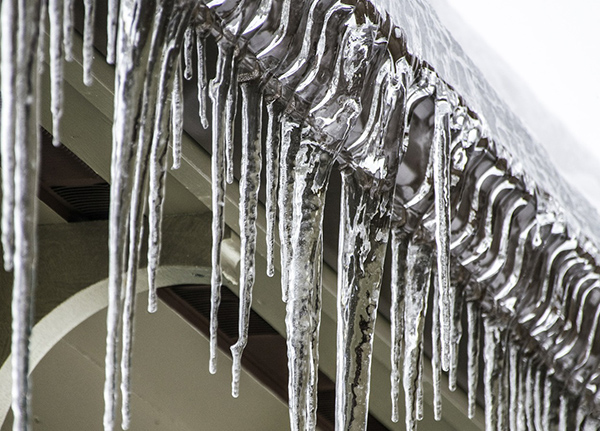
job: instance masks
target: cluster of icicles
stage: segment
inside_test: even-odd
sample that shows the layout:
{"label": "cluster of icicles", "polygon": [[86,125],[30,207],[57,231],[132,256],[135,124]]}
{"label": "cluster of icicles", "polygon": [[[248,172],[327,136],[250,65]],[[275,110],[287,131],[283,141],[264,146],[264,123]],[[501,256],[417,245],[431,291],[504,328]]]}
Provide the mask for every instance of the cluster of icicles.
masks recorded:
{"label": "cluster of icicles", "polygon": [[[338,289],[336,430],[366,430],[373,339],[386,250],[391,240],[392,282],[392,419],[398,422],[400,385],[404,388],[406,429],[414,430],[423,413],[423,331],[429,296],[433,294],[432,357],[435,419],[441,419],[441,372],[448,371],[450,390],[457,387],[458,347],[462,334],[462,309],[465,304],[468,326],[468,414],[475,415],[481,323],[483,327],[484,380],[486,429],[597,429],[598,344],[600,280],[593,257],[584,251],[546,195],[528,191],[525,179],[512,175],[481,122],[435,74],[408,54],[393,25],[367,2],[320,0],[214,0],[208,4],[184,0],[110,0],[109,4],[107,60],[116,65],[109,248],[109,292],[104,429],[113,431],[120,378],[123,428],[128,429],[133,310],[144,214],[149,216],[148,248],[149,312],[156,309],[155,279],[159,261],[168,148],[172,148],[174,169],[182,162],[183,79],[193,78],[195,57],[201,125],[208,127],[208,96],[212,102],[213,267],[210,336],[211,349],[210,370],[216,372],[217,315],[222,279],[220,252],[226,184],[233,182],[233,131],[239,86],[242,97],[242,160],[240,186],[240,231],[241,239],[239,340],[233,347],[233,396],[238,395],[241,355],[246,345],[255,269],[256,225],[261,165],[263,106],[268,116],[265,137],[268,276],[275,275],[274,243],[278,228],[288,344],[290,429],[315,430],[321,290],[323,208],[333,162],[341,164],[342,186]],[[49,59],[55,144],[60,143],[63,62],[72,58],[73,0],[2,1],[2,242],[5,268],[14,272],[12,357],[14,430],[25,431],[30,427],[28,363],[36,257],[36,198],[38,158],[38,84],[43,63],[46,13],[49,17]],[[411,141],[411,121],[415,108],[425,99],[434,100],[433,124],[424,153],[425,179],[416,187],[404,184],[399,169]],[[84,83],[92,84],[94,0],[85,0]],[[218,36],[217,74],[208,85],[204,61],[204,42],[210,34]]]}

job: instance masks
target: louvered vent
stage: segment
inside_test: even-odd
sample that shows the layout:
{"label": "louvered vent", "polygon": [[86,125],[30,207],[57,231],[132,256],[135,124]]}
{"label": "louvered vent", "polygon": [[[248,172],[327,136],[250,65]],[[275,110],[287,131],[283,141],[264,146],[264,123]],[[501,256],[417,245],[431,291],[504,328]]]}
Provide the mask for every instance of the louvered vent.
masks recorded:
{"label": "louvered vent", "polygon": [[52,135],[42,128],[42,152],[39,197],[47,205],[68,222],[100,220],[108,219],[110,198],[110,185],[78,157],[65,146],[56,147],[52,146]]}

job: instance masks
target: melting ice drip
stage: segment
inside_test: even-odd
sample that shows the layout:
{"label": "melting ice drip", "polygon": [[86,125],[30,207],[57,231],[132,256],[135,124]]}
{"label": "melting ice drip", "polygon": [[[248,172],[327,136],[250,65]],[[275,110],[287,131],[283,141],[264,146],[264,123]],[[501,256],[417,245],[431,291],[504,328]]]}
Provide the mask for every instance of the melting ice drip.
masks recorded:
{"label": "melting ice drip", "polygon": [[[242,164],[240,186],[241,267],[239,340],[233,347],[233,396],[238,395],[241,355],[246,345],[253,286],[263,104],[268,116],[266,135],[268,275],[274,275],[274,246],[278,220],[288,345],[290,418],[292,430],[315,429],[321,289],[323,207],[333,162],[340,163],[343,182],[339,255],[336,402],[336,430],[366,429],[373,339],[385,256],[390,237],[392,253],[392,419],[398,421],[400,384],[404,387],[406,429],[414,430],[423,413],[423,338],[425,314],[432,313],[434,416],[441,418],[440,373],[448,372],[451,390],[456,388],[462,310],[466,307],[468,326],[468,414],[475,414],[481,323],[483,328],[486,429],[596,429],[598,412],[600,294],[595,249],[568,225],[549,195],[532,187],[528,178],[512,172],[483,122],[430,68],[411,55],[392,23],[367,1],[215,0],[207,4],[181,0],[112,0],[109,6],[107,60],[116,64],[110,220],[109,295],[104,428],[113,431],[120,373],[124,430],[129,426],[130,362],[135,291],[144,213],[149,217],[149,311],[156,310],[156,272],[159,264],[162,213],[168,148],[172,147],[174,169],[181,163],[182,78],[191,79],[194,43],[197,51],[199,115],[202,126],[208,127],[207,98],[212,100],[213,263],[210,371],[216,372],[216,320],[222,280],[220,252],[226,184],[233,181],[233,129],[239,86],[242,94]],[[36,259],[36,197],[39,140],[37,134],[38,82],[46,9],[49,14],[51,91],[55,143],[59,143],[63,61],[71,59],[72,0],[2,1],[2,242],[5,268],[14,272],[12,357],[14,430],[30,428],[28,358]],[[85,0],[84,82],[90,85],[95,1]],[[217,73],[208,86],[204,60],[204,42],[209,33],[218,39]],[[425,178],[414,183],[405,176],[411,146],[419,146]],[[433,112],[415,114],[424,101],[433,101]],[[429,294],[434,296],[432,311],[427,310]],[[424,133],[416,123],[428,124]]]}

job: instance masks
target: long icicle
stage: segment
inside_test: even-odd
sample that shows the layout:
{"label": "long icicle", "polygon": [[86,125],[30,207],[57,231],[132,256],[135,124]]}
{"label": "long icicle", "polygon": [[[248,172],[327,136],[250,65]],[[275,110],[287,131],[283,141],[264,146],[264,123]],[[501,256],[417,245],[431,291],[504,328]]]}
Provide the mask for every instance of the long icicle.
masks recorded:
{"label": "long icicle", "polygon": [[191,80],[193,75],[193,68],[192,64],[193,60],[193,56],[194,32],[194,27],[189,27],[185,30],[184,39],[184,52],[183,50],[184,68],[183,75],[186,80]]}
{"label": "long icicle", "polygon": [[459,354],[459,348],[462,335],[462,316],[464,301],[463,297],[464,285],[460,282],[456,282],[452,284],[451,291],[451,299],[454,303],[452,320],[451,325],[451,334],[449,374],[448,376],[449,382],[449,387],[450,391],[455,391],[457,387]]}
{"label": "long icicle", "polygon": [[433,173],[435,197],[435,210],[436,224],[435,235],[437,250],[438,281],[440,286],[440,323],[441,345],[441,364],[444,371],[449,371],[451,326],[454,304],[450,283],[450,199],[449,148],[450,144],[449,117],[450,108],[449,103],[438,94],[435,106],[435,113],[434,132],[432,149],[434,153]]}
{"label": "long icicle", "polygon": [[499,360],[501,354],[499,351],[501,342],[500,339],[501,335],[499,326],[491,321],[490,317],[485,314],[483,319],[484,329],[484,380],[485,402],[485,415],[486,431],[495,431],[498,425],[500,372],[501,366]]}
{"label": "long icicle", "polygon": [[64,9],[63,18],[62,25],[63,23],[63,42],[65,59],[70,62],[73,60],[73,41],[74,7],[74,0],[63,0]]}
{"label": "long icicle", "polygon": [[434,289],[432,319],[432,351],[431,358],[433,386],[433,400],[434,418],[437,422],[441,420],[442,410],[441,385],[441,377],[442,373],[441,364],[441,342],[440,319],[440,309],[441,295],[437,272],[434,267],[434,274],[432,277],[432,282]]}
{"label": "long icicle", "polygon": [[52,125],[53,146],[60,146],[60,120],[62,115],[63,105],[63,76],[64,62],[63,37],[63,24],[66,20],[64,16],[64,0],[49,0],[50,48],[51,101]]}
{"label": "long icicle", "polygon": [[1,5],[1,40],[2,46],[0,51],[2,67],[1,80],[1,98],[0,149],[2,184],[2,243],[4,268],[7,272],[13,270],[14,246],[14,210],[15,192],[14,188],[15,174],[15,131],[16,109],[16,86],[17,58],[18,48],[16,39],[17,29],[18,4],[17,0],[4,0]]}
{"label": "long icicle", "polygon": [[336,405],[336,430],[365,429],[367,424],[370,377],[374,333],[385,257],[389,233],[393,188],[385,187],[385,181],[367,182],[362,174],[346,168],[342,173],[342,189],[340,223],[338,290]]}
{"label": "long icicle", "polygon": [[274,256],[275,234],[277,219],[277,194],[279,178],[279,150],[281,110],[277,102],[274,100],[267,104],[267,113],[268,117],[266,143],[266,222],[267,266],[267,276],[273,277],[275,272],[274,265]]}
{"label": "long icicle", "polygon": [[300,125],[287,116],[283,115],[281,123],[281,138],[279,174],[278,206],[279,208],[279,234],[281,246],[281,278],[282,300],[287,303],[289,288],[289,269],[291,264],[292,248],[292,223],[293,205],[292,201],[294,185],[293,167],[295,163],[296,153],[298,152],[300,137]]}
{"label": "long icicle", "polygon": [[407,273],[405,301],[404,334],[405,351],[404,356],[404,376],[403,381],[406,408],[405,417],[407,431],[412,431],[416,430],[417,408],[417,396],[423,332],[425,319],[423,314],[428,295],[430,282],[430,274],[433,250],[425,243],[413,238],[408,246]]}
{"label": "long icicle", "polygon": [[[296,154],[293,160],[287,159],[285,163],[290,170],[289,174],[293,188],[289,197],[292,205],[292,214],[279,212],[284,217],[291,219],[293,247],[291,253],[288,279],[289,283],[286,307],[286,321],[289,377],[288,385],[291,431],[313,431],[316,426],[317,383],[318,375],[318,345],[321,309],[322,241],[322,225],[326,191],[333,162],[333,158],[309,141],[299,143],[299,149],[289,151]],[[281,187],[287,192],[287,187]]]}
{"label": "long icicle", "polygon": [[[105,409],[104,414],[104,431],[112,431],[114,427],[116,403],[116,393],[118,372],[117,367],[119,332],[122,323],[123,297],[123,276],[127,250],[129,204],[131,194],[133,170],[132,163],[138,130],[137,113],[141,100],[143,88],[143,81],[146,71],[143,66],[151,29],[154,9],[154,4],[145,2],[145,8],[133,1],[126,4],[128,10],[123,10],[120,25],[130,29],[139,36],[130,40],[123,31],[119,40],[119,62],[115,75],[115,100],[113,130],[113,150],[111,162],[111,204],[109,216],[109,275],[105,372],[106,376],[104,388]],[[138,14],[131,13],[137,9]]]}
{"label": "long icicle", "polygon": [[225,188],[225,124],[227,120],[226,108],[227,96],[227,91],[230,84],[233,58],[233,47],[227,46],[225,40],[219,40],[218,45],[217,70],[215,78],[210,83],[210,96],[212,100],[212,163],[211,167],[212,197],[212,262],[211,295],[210,340],[210,358],[209,369],[212,374],[216,373],[217,361],[217,331],[218,325],[217,316],[221,298],[222,273],[221,262],[221,243],[223,238],[224,222]]}
{"label": "long icicle", "polygon": [[391,231],[391,257],[392,261],[391,277],[391,294],[392,302],[390,311],[391,319],[391,334],[392,338],[391,361],[391,374],[392,422],[398,422],[400,418],[399,407],[399,403],[401,379],[401,374],[404,351],[404,326],[406,271],[407,267],[408,235],[404,232],[398,226],[394,226]]}
{"label": "long icicle", "polygon": [[85,85],[90,86],[93,84],[92,69],[94,54],[94,34],[96,11],[96,0],[84,0],[85,13],[84,18],[83,50],[83,81]]}
{"label": "long icicle", "polygon": [[[143,146],[145,153],[145,170],[149,170],[150,147],[152,142],[156,116],[158,112],[156,101],[160,94],[159,87],[164,84],[161,72],[163,56],[168,47],[165,43],[165,38],[174,37],[167,30],[167,23],[170,19],[174,4],[173,0],[164,3],[154,16],[154,22],[150,48],[147,65],[147,74],[144,83],[141,108],[138,145]],[[152,257],[160,255],[160,250],[149,248],[148,253],[148,265],[147,269],[148,277],[148,312],[152,313],[156,311],[157,307],[156,282],[156,272],[158,264],[158,258]],[[149,246],[152,242],[150,235],[148,236]],[[147,199],[146,193],[143,199]],[[148,172],[143,174],[147,176]]]}
{"label": "long icicle", "polygon": [[179,62],[175,73],[173,89],[172,93],[171,126],[173,133],[173,144],[172,148],[173,160],[172,169],[179,169],[181,165],[183,129],[183,111],[184,107],[183,98],[183,84],[181,67],[181,62]]}
{"label": "long icicle", "polygon": [[[40,1],[22,0],[15,4],[9,5],[16,18],[16,72],[15,91],[9,93],[8,97],[14,96],[15,121],[14,150],[15,173],[14,184],[14,271],[12,301],[12,327],[11,346],[13,431],[28,431],[31,426],[31,416],[29,402],[31,387],[29,375],[29,343],[33,321],[33,296],[36,283],[35,271],[37,255],[37,198],[39,155],[39,144],[37,110],[37,94],[38,72],[36,60],[38,53],[40,12],[42,8]],[[9,61],[15,61],[14,57]]]}
{"label": "long icicle", "polygon": [[479,372],[480,318],[480,312],[474,301],[467,301],[468,343],[467,375],[468,387],[468,417],[472,419],[475,415],[477,398],[477,391]]}
{"label": "long icicle", "polygon": [[117,33],[121,4],[120,0],[108,0],[107,15],[107,37],[106,60],[108,64],[115,64],[116,57]]}
{"label": "long icicle", "polygon": [[241,370],[241,359],[242,353],[248,342],[249,321],[252,298],[252,290],[255,278],[256,224],[258,208],[258,193],[260,185],[260,175],[262,162],[261,153],[262,95],[259,91],[258,84],[255,80],[241,84],[242,98],[242,160],[240,186],[240,212],[239,216],[241,232],[240,286],[239,322],[238,327],[239,339],[231,348],[233,361],[232,370],[232,395],[237,398],[239,394],[239,386]]}
{"label": "long icicle", "polygon": [[[163,94],[159,90],[159,85],[164,85],[164,81],[157,79],[162,65],[161,61],[165,51],[164,40],[166,32],[164,24],[170,16],[173,3],[169,3],[159,10],[154,17],[154,23],[147,66],[148,74],[144,83],[142,99],[142,111],[140,117],[138,144],[136,155],[129,220],[129,252],[123,312],[123,344],[121,358],[122,429],[128,429],[131,421],[131,410],[130,406],[131,390],[131,372],[133,337],[133,328],[136,294],[135,290],[141,245],[143,236],[143,216],[146,206],[146,196],[148,192],[151,138],[151,132],[156,128],[153,122],[156,115],[156,98]],[[154,300],[150,311],[155,311],[156,307],[154,274],[149,263],[149,297]],[[149,256],[153,244],[150,236]]]}
{"label": "long icicle", "polygon": [[152,142],[149,160],[150,165],[148,203],[149,210],[148,219],[149,230],[148,237],[148,263],[149,293],[148,311],[152,312],[156,311],[156,284],[155,280],[160,259],[162,239],[162,223],[167,171],[167,150],[169,145],[173,146],[176,133],[173,129],[174,106],[169,100],[173,95],[176,80],[181,73],[179,61],[184,32],[193,13],[191,4],[178,4],[173,10],[173,14],[165,16],[169,21],[168,31],[165,37],[166,45],[162,54],[154,118]]}
{"label": "long icicle", "polygon": [[205,44],[205,39],[199,27],[196,30],[197,65],[197,80],[199,112],[199,117],[203,128],[207,129],[209,125],[207,114],[207,80],[204,42]]}
{"label": "long icicle", "polygon": [[234,53],[231,59],[232,64],[229,69],[230,73],[230,79],[227,88],[227,97],[225,107],[225,149],[226,171],[226,178],[227,184],[232,184],[234,179],[234,149],[235,121],[237,110],[238,82],[237,79],[237,62],[234,48]]}

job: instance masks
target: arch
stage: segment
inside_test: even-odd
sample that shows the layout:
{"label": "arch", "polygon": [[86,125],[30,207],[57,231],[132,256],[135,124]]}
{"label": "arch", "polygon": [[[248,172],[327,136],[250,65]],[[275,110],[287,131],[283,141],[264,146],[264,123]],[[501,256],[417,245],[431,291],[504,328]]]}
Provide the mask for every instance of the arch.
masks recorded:
{"label": "arch", "polygon": [[[108,303],[107,291],[108,287],[108,279],[106,278],[83,289],[68,298],[42,318],[33,328],[30,344],[30,372],[32,372],[48,352],[65,336],[73,329],[99,311],[107,307]],[[210,268],[197,266],[173,266],[160,266],[157,276],[157,287],[160,288],[180,284],[197,284],[199,280],[210,278]],[[0,368],[0,424],[4,422],[11,405],[11,355],[9,355]],[[148,290],[146,268],[140,268],[137,275],[137,294]]]}

